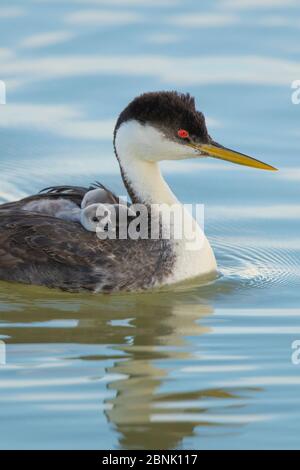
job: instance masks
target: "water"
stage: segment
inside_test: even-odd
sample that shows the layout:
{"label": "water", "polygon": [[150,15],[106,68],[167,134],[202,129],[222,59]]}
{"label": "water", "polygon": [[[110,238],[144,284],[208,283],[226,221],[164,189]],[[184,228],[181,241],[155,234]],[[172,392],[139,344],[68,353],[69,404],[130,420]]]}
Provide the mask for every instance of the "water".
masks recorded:
{"label": "water", "polygon": [[175,89],[195,94],[198,106],[207,116],[209,131],[217,141],[279,167],[278,174],[238,167],[217,161],[171,163],[162,165],[168,181],[182,201],[206,203],[205,229],[215,251],[220,275],[214,283],[204,286],[197,281],[165,292],[112,296],[75,295],[47,289],[4,283],[0,285],[0,338],[6,347],[6,365],[0,365],[0,448],[94,448],[98,449],[173,448],[213,449],[218,448],[299,448],[300,414],[300,366],[292,362],[293,342],[300,339],[299,287],[300,283],[299,126],[300,106],[291,104],[291,82],[300,78],[298,2],[239,2],[145,1],[39,1],[0,3],[0,77],[7,85],[7,105],[0,107],[1,201],[13,200],[52,184],[86,184],[99,179],[124,195],[112,149],[111,134],[115,118],[131,98],[144,90]]}

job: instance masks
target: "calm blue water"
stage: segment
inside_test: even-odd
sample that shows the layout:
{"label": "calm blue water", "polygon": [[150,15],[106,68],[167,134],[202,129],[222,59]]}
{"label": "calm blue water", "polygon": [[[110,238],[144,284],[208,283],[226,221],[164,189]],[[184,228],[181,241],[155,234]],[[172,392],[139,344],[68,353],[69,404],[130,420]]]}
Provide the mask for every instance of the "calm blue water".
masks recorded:
{"label": "calm blue water", "polygon": [[299,448],[300,418],[300,366],[292,363],[292,343],[300,338],[300,242],[299,165],[300,105],[291,104],[291,81],[300,79],[299,4],[295,1],[154,1],[142,0],[3,1],[0,7],[0,77],[7,85],[7,104],[0,107],[0,201],[14,200],[53,184],[87,184],[98,179],[109,185],[119,194],[124,193],[112,149],[112,129],[118,113],[136,95],[147,90],[175,89],[195,95],[199,109],[205,113],[210,133],[219,142],[277,166],[281,170],[275,174],[213,161],[162,164],[168,181],[181,201],[205,203],[205,228],[218,260],[220,278],[209,286],[194,285],[163,293],[113,296],[76,295],[6,283],[0,284],[0,337],[6,345],[6,365],[0,365],[0,448],[85,448],[108,449],[190,448],[199,449],[232,448]]}

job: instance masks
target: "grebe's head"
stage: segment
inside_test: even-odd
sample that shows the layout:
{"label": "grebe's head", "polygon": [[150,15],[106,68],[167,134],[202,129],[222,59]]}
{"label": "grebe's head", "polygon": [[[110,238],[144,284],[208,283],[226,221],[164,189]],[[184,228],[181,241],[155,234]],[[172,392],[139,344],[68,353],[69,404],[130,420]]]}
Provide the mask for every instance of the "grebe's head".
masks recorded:
{"label": "grebe's head", "polygon": [[131,208],[124,204],[96,203],[87,206],[81,210],[80,219],[81,224],[86,230],[94,232],[107,232],[105,231],[115,232],[118,225],[125,223],[127,227],[127,222],[136,216],[136,213]]}
{"label": "grebe's head", "polygon": [[88,206],[98,203],[110,203],[109,194],[104,188],[95,188],[97,189],[88,190],[90,191],[86,192],[82,200],[81,204],[81,208],[84,209]]}
{"label": "grebe's head", "polygon": [[187,94],[181,94],[174,91],[170,92],[156,92],[146,93],[134,99],[121,113],[116,124],[114,135],[114,143],[117,156],[119,160],[136,158],[142,160],[156,162],[162,160],[173,160],[200,157],[213,157],[244,165],[263,169],[274,170],[275,168],[255,159],[224,147],[214,141],[208,133],[204,115],[196,110],[194,98]]}
{"label": "grebe's head", "polygon": [[97,230],[101,231],[105,231],[106,224],[111,222],[111,212],[109,208],[109,205],[100,203],[95,203],[87,206],[83,209],[81,211],[80,221],[82,226],[89,231],[96,232]]}

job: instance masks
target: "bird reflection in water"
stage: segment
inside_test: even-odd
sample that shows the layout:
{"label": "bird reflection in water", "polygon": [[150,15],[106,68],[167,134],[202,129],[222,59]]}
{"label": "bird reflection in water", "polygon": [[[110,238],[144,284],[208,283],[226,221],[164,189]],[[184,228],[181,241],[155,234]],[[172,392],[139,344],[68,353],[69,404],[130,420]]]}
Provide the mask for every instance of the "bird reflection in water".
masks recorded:
{"label": "bird reflection in water", "polygon": [[[223,424],[212,419],[210,402],[213,408],[213,400],[223,401],[218,410],[222,413],[240,406],[246,388],[226,389],[207,386],[202,381],[200,372],[195,380],[182,372],[183,367],[196,363],[201,365],[201,338],[210,333],[210,327],[204,325],[205,320],[214,313],[208,300],[200,297],[196,289],[181,291],[134,295],[104,296],[74,295],[33,287],[19,286],[16,294],[15,285],[1,284],[0,299],[1,304],[12,305],[11,311],[1,311],[1,319],[10,324],[0,331],[9,337],[8,342],[15,344],[57,344],[72,345],[72,350],[80,345],[80,352],[72,361],[80,361],[82,371],[87,361],[113,362],[112,366],[106,368],[106,386],[110,393],[104,401],[104,412],[107,419],[113,426],[118,439],[117,447],[124,449],[163,449],[180,448],[184,440],[193,437],[197,431],[201,447],[201,436],[214,426]],[[76,319],[75,327],[49,328],[49,321]],[[100,354],[82,355],[82,345],[102,346]],[[109,354],[102,353],[105,346],[109,348]],[[29,323],[25,329],[17,323]],[[103,375],[89,380],[104,379]],[[218,379],[214,374],[214,382]]]}

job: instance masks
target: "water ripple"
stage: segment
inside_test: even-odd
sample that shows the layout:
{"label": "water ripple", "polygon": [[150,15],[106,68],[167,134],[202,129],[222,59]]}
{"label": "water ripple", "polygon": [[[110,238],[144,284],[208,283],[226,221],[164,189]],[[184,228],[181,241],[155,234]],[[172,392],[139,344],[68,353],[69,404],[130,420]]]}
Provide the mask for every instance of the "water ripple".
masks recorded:
{"label": "water ripple", "polygon": [[227,239],[223,240],[216,238],[213,243],[221,273],[228,280],[235,281],[238,289],[244,289],[245,287],[258,288],[263,288],[274,285],[292,285],[299,284],[300,270],[299,265],[299,261],[294,251],[286,249],[279,248],[244,245],[230,242]]}

